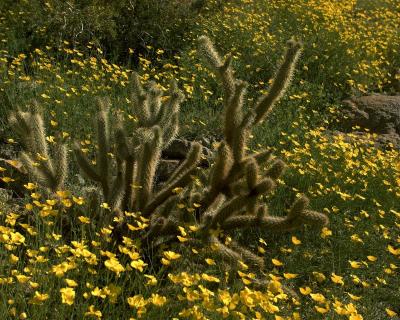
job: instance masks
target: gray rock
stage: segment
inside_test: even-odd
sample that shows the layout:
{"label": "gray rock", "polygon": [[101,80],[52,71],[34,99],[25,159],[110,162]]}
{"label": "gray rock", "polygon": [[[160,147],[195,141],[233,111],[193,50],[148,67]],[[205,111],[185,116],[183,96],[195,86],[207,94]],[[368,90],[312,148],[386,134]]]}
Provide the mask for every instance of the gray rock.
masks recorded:
{"label": "gray rock", "polygon": [[180,162],[179,160],[174,160],[162,159],[159,164],[156,174],[158,182],[162,182],[167,181],[172,174],[178,166],[179,166]]}
{"label": "gray rock", "polygon": [[[183,139],[176,139],[171,142],[171,143],[162,153],[162,159],[177,160],[184,160],[191,147],[191,141]],[[203,166],[208,166],[209,164],[208,160],[212,155],[213,154],[211,150],[203,144],[202,154],[204,156],[200,164]]]}
{"label": "gray rock", "polygon": [[369,129],[371,133],[386,134],[400,134],[400,96],[370,95],[371,96],[353,97],[343,101],[345,107],[342,113],[343,118],[341,124],[344,130],[351,130],[352,127],[357,126]]}

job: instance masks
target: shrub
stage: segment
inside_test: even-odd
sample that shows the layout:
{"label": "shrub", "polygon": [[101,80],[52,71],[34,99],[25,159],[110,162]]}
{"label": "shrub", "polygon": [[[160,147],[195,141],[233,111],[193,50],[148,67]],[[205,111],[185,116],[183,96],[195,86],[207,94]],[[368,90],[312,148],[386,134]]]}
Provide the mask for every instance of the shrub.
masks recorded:
{"label": "shrub", "polygon": [[129,48],[145,48],[146,44],[161,47],[167,50],[176,50],[182,46],[181,36],[193,24],[193,20],[204,5],[204,1],[193,0],[183,1],[136,0],[108,1],[100,0],[48,1],[44,4],[38,0],[20,2],[17,6],[14,1],[5,1],[0,6],[4,13],[9,12],[4,17],[8,26],[8,37],[12,42],[8,44],[15,52],[30,51],[36,48],[42,48],[47,45],[58,45],[64,41],[69,41],[76,45],[80,43],[85,46],[92,42],[106,49],[108,53],[113,53],[117,57],[127,53]]}

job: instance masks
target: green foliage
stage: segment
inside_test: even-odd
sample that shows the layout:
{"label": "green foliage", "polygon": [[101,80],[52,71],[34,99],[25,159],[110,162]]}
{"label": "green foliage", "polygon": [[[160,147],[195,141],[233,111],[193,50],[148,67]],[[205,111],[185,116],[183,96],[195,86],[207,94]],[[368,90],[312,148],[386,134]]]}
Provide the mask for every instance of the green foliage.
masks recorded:
{"label": "green foliage", "polygon": [[16,2],[5,0],[0,5],[0,11],[11,13],[5,16],[5,23],[9,26],[7,39],[11,40],[9,46],[10,52],[28,52],[36,48],[42,48],[47,45],[58,45],[64,41],[69,41],[76,45],[80,43],[84,45],[93,42],[102,47],[115,58],[128,54],[128,48],[143,49],[147,45],[155,45],[170,50],[176,50],[182,46],[182,36],[193,23],[193,19],[197,16],[205,1],[127,0],[116,1],[94,0],[86,1],[82,0],[66,1],[57,0],[41,1],[37,0]]}
{"label": "green foliage", "polygon": [[[117,123],[112,130],[109,107],[106,100],[99,100],[99,109],[96,120],[97,130],[97,146],[94,160],[75,142],[74,151],[78,165],[88,178],[98,184],[102,191],[102,202],[107,202],[107,207],[119,215],[120,222],[113,235],[119,240],[129,232],[129,219],[125,218],[123,212],[139,212],[149,220],[149,230],[142,236],[142,242],[149,242],[156,246],[166,241],[175,240],[181,226],[190,223],[198,231],[184,243],[191,245],[199,244],[208,245],[226,264],[228,268],[235,267],[242,259],[257,269],[263,268],[263,259],[234,241],[229,245],[222,242],[215,230],[228,233],[255,227],[274,232],[281,232],[298,228],[304,224],[325,225],[328,221],[325,215],[307,209],[308,199],[304,196],[296,199],[286,218],[270,215],[264,198],[271,193],[284,170],[284,163],[278,159],[271,159],[270,149],[257,153],[249,152],[248,141],[251,130],[267,116],[277,100],[283,95],[289,83],[301,49],[301,44],[293,40],[288,41],[285,57],[276,74],[271,90],[260,98],[253,108],[244,109],[244,102],[246,83],[236,79],[228,57],[222,60],[209,39],[204,36],[199,38],[199,49],[212,71],[220,77],[224,92],[224,139],[220,142],[213,165],[209,171],[200,172],[198,168],[202,154],[202,147],[198,142],[193,142],[187,157],[164,184],[156,185],[156,171],[161,158],[161,151],[169,145],[178,132],[178,114],[183,97],[174,80],[165,94],[152,81],[143,87],[138,76],[134,74],[131,100],[132,112],[136,117],[130,126],[122,114],[114,115],[112,123]],[[56,152],[53,160],[49,160],[48,147],[41,117],[36,110],[32,113],[17,112],[12,115],[11,122],[23,139],[25,152],[21,155],[28,170],[37,183],[55,192],[62,184],[66,168],[66,152]],[[198,207],[190,216],[179,210],[177,203],[186,203],[189,208]],[[31,165],[33,155],[48,159],[38,167]],[[62,142],[58,141],[58,150],[66,150]],[[88,210],[96,210],[101,204],[97,204]]]}

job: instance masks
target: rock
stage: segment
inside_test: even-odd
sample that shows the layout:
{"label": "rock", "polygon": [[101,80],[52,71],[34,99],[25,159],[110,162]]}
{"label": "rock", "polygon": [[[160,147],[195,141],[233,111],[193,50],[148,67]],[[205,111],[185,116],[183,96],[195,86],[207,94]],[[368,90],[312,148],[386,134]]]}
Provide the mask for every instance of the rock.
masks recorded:
{"label": "rock", "polygon": [[[191,141],[183,139],[176,139],[171,142],[171,143],[162,153],[162,159],[177,160],[184,160],[191,147]],[[200,164],[203,166],[207,167],[209,164],[208,160],[212,155],[213,154],[211,150],[207,147],[203,145],[202,153],[204,157],[203,158]]]}
{"label": "rock", "polygon": [[11,198],[11,191],[3,188],[0,188],[0,203],[3,203],[9,201]]}
{"label": "rock", "polygon": [[369,129],[371,133],[384,134],[400,134],[400,96],[370,95],[371,96],[354,97],[343,101],[345,108],[342,112],[343,117],[342,124],[343,129],[348,130],[355,126],[358,126]]}
{"label": "rock", "polygon": [[[184,139],[174,139],[171,143],[162,153],[162,157],[158,166],[156,174],[157,179],[157,183],[161,183],[167,181],[171,175],[175,170],[186,158],[191,146],[191,141]],[[199,164],[203,167],[209,167],[211,158],[213,153],[209,147],[212,143],[213,139],[207,138],[202,138],[200,141],[203,147],[202,150],[202,158]]]}
{"label": "rock", "polygon": [[167,181],[172,174],[178,166],[179,166],[180,162],[179,160],[174,160],[162,159],[159,164],[156,174],[158,182],[162,182]]}
{"label": "rock", "polygon": [[165,150],[163,150],[162,154],[162,158],[173,159],[177,159],[181,160],[185,158],[190,148],[191,144],[191,142],[187,140],[179,139],[174,139]]}

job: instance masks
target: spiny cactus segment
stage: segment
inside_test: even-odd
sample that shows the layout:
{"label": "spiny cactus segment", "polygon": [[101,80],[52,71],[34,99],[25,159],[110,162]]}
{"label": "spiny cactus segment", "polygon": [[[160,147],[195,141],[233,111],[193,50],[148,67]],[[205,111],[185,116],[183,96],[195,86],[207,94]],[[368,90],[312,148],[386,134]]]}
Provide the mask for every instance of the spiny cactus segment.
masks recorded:
{"label": "spiny cactus segment", "polygon": [[[33,102],[32,110],[27,112],[19,110],[10,114],[9,121],[11,126],[19,137],[23,146],[23,150],[20,155],[20,159],[31,177],[34,180],[44,187],[49,189],[54,192],[63,187],[67,174],[68,167],[67,156],[67,147],[60,141],[61,137],[56,138],[57,141],[46,137],[46,132],[43,119],[41,115],[40,108],[36,102]],[[50,144],[54,145],[50,149]]]}

